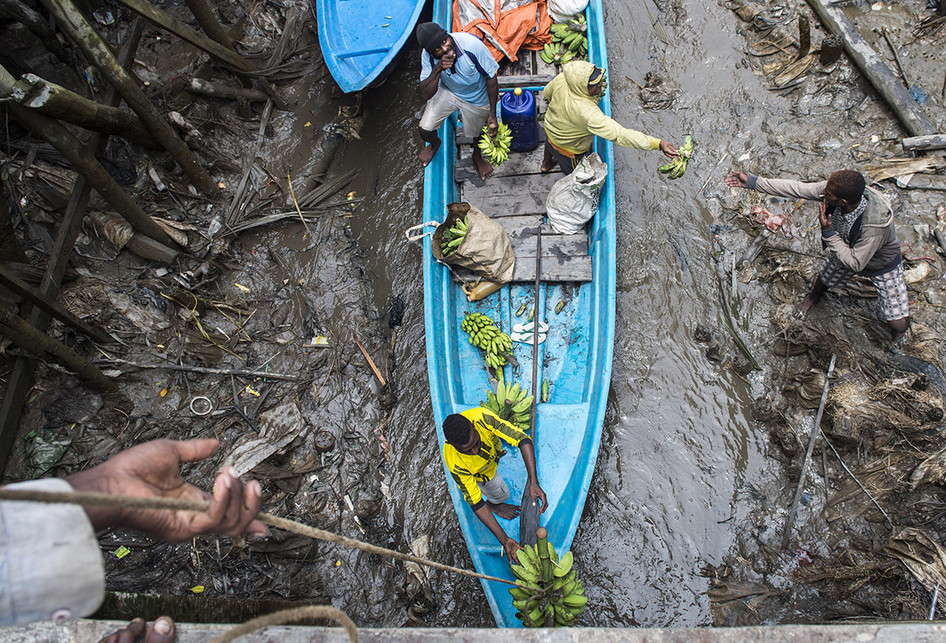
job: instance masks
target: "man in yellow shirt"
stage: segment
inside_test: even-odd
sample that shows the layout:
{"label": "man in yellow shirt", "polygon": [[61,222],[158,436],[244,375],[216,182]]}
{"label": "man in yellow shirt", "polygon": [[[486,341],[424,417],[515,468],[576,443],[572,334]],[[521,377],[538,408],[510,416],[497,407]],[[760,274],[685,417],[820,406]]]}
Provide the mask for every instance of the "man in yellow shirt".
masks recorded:
{"label": "man in yellow shirt", "polygon": [[446,466],[475,514],[500,542],[511,562],[517,562],[516,551],[521,547],[514,539],[508,536],[498,522],[494,514],[506,519],[514,519],[519,513],[519,507],[506,503],[510,496],[509,489],[501,476],[496,475],[500,458],[506,453],[502,448],[501,439],[520,448],[528,477],[526,487],[534,502],[541,500],[540,514],[547,508],[547,497],[537,481],[534,445],[531,438],[515,426],[485,408],[477,407],[447,417],[443,424],[444,437],[443,456]]}
{"label": "man in yellow shirt", "polygon": [[541,172],[550,172],[558,165],[565,174],[570,174],[590,149],[596,135],[620,145],[643,150],[659,150],[670,159],[680,155],[672,143],[621,126],[618,122],[604,114],[598,104],[599,97],[603,94],[606,84],[606,71],[586,61],[573,61],[564,65],[561,73],[548,83],[542,94],[549,104],[543,120],[547,140]]}

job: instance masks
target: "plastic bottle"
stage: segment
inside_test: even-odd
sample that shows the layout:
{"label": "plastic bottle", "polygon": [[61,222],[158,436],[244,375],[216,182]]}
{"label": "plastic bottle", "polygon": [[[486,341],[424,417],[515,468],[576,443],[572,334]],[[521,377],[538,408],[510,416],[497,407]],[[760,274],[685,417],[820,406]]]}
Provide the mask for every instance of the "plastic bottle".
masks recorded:
{"label": "plastic bottle", "polygon": [[501,119],[510,128],[512,136],[511,150],[521,152],[535,149],[539,143],[539,137],[535,97],[532,91],[524,91],[520,88],[516,88],[513,92],[505,92],[501,99]]}

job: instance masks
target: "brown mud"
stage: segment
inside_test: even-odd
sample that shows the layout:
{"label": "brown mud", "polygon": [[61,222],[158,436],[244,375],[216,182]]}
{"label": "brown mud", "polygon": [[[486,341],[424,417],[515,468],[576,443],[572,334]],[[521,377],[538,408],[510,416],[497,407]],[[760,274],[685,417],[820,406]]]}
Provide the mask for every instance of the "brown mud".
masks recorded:
{"label": "brown mud", "polygon": [[[622,124],[677,142],[692,133],[696,152],[685,177],[671,182],[656,173],[657,155],[617,148],[615,167],[619,231],[616,347],[611,396],[596,473],[573,549],[591,601],[584,623],[611,627],[823,622],[844,618],[926,618],[937,583],[946,584],[943,436],[942,307],[946,305],[943,255],[929,231],[944,222],[943,191],[878,183],[894,203],[908,270],[914,327],[904,342],[891,347],[870,283],[828,295],[805,320],[795,310],[821,260],[816,207],[732,190],[721,182],[728,170],[815,180],[843,166],[861,170],[898,156],[905,131],[849,58],[786,69],[804,47],[798,17],[808,17],[811,52],[822,46],[826,34],[806,3],[656,1],[659,17],[674,38],[669,46],[655,39],[640,3],[606,3],[612,112]],[[449,564],[470,565],[452,509],[433,431],[423,350],[423,289],[419,249],[403,241],[403,230],[422,221],[422,174],[416,163],[417,51],[413,44],[386,84],[357,98],[341,95],[320,61],[314,12],[305,4],[218,2],[222,22],[241,26],[240,50],[267,61],[295,9],[297,17],[273,81],[288,110],[274,109],[260,140],[262,106],[192,95],[182,89],[191,75],[238,84],[232,75],[165,33],[146,27],[135,70],[153,101],[191,124],[189,143],[225,191],[219,202],[197,197],[167,157],[114,139],[106,155],[110,170],[149,213],[179,222],[188,244],[180,262],[164,267],[114,247],[92,226],[81,237],[60,302],[74,314],[112,334],[116,342],[98,347],[58,324],[50,332],[118,378],[119,394],[97,395],[57,366],[40,365],[7,477],[68,474],[146,439],[212,436],[222,440],[221,458],[241,447],[262,459],[246,474],[263,482],[266,511]],[[101,535],[110,591],[181,596],[181,616],[201,614],[187,606],[211,598],[332,603],[363,626],[490,626],[493,620],[477,583],[278,533],[258,542],[203,537],[177,546],[114,530]],[[11,120],[5,121],[0,160],[18,245],[33,266],[44,266],[74,176],[50,147],[31,138]],[[942,91],[946,26],[917,27],[936,14],[920,0],[895,3],[847,2],[845,10],[893,69],[890,38],[930,120],[942,131],[946,123]],[[28,34],[7,22],[1,36],[21,66],[93,97],[81,75],[41,52]],[[783,531],[832,353],[838,357],[824,416],[788,549],[782,550]],[[753,204],[789,217],[792,236],[776,231],[752,259],[746,253],[762,231],[749,215]],[[200,374],[129,366],[173,363],[289,374],[299,380]],[[297,220],[289,178],[298,202],[305,202],[322,182],[342,182]],[[223,459],[187,467],[187,478],[206,488]],[[283,220],[232,235],[227,230],[263,215],[290,212]],[[129,17],[118,10],[106,37],[119,42]],[[354,341],[356,334],[388,383],[382,388]],[[942,185],[942,169],[916,174],[913,185]],[[398,294],[406,307],[401,326],[388,312]],[[4,373],[20,349],[4,344]],[[171,4],[167,9],[186,19],[187,8]],[[95,195],[90,210],[108,210]]]}

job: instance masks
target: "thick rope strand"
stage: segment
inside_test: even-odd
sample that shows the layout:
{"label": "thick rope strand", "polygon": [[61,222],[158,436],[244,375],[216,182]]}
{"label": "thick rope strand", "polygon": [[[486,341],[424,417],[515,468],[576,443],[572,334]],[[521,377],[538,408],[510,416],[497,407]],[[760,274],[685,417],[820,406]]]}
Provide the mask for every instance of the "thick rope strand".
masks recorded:
{"label": "thick rope strand", "polygon": [[[163,510],[207,512],[210,502],[168,498],[150,498],[93,492],[50,492],[0,488],[0,500],[60,503],[142,510]],[[444,564],[370,544],[260,511],[255,518],[262,523],[297,534],[379,555],[412,562],[432,568],[472,577],[540,591],[522,583]]]}
{"label": "thick rope strand", "polygon": [[283,610],[252,619],[241,625],[232,628],[219,637],[211,641],[211,643],[230,643],[239,637],[267,627],[300,621],[304,619],[321,618],[333,620],[343,626],[349,636],[350,643],[357,643],[359,639],[356,625],[344,612],[334,607],[318,605],[320,606],[308,606]]}

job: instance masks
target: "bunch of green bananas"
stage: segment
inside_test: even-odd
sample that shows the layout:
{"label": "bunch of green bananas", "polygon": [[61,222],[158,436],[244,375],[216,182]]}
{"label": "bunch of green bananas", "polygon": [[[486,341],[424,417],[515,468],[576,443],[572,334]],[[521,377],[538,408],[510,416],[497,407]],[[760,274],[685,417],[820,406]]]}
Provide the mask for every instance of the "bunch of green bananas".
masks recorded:
{"label": "bunch of green bananas", "polygon": [[535,547],[527,545],[517,551],[518,563],[511,566],[512,572],[521,583],[509,590],[513,600],[513,605],[518,611],[516,616],[528,627],[572,626],[587,604],[582,581],[577,578],[573,566],[573,554],[568,551],[559,559],[547,537],[546,528],[540,527],[537,531],[538,540]]}
{"label": "bunch of green bananas", "polygon": [[545,45],[540,55],[543,61],[549,64],[563,65],[573,59],[586,60],[587,52],[587,25],[583,14],[579,14],[577,17],[562,23],[553,23],[550,29],[552,37],[552,42]]}
{"label": "bunch of green bananas", "polygon": [[685,173],[687,164],[692,154],[693,143],[691,135],[686,135],[684,144],[680,150],[680,155],[676,158],[658,168],[659,172],[667,174],[670,179],[680,178]]}
{"label": "bunch of green bananas", "polygon": [[481,402],[481,406],[495,413],[501,418],[515,425],[523,431],[528,432],[531,426],[531,408],[534,396],[529,394],[528,389],[522,387],[517,383],[507,387],[500,372],[496,393],[491,390],[487,392],[487,402]]}
{"label": "bunch of green bananas", "polygon": [[499,121],[497,133],[494,137],[490,137],[488,133],[488,126],[484,126],[482,135],[479,140],[478,146],[483,155],[490,164],[497,167],[507,160],[512,138],[511,130],[503,123]]}
{"label": "bunch of green bananas", "polygon": [[466,221],[466,217],[456,218],[453,226],[443,232],[441,239],[441,248],[443,256],[447,256],[453,253],[464,239],[468,229],[468,225]]}
{"label": "bunch of green bananas", "polygon": [[486,353],[485,358],[488,365],[498,371],[507,363],[505,355],[512,350],[512,341],[509,335],[501,331],[489,316],[476,312],[467,315],[461,324],[462,330],[470,335],[469,342]]}

